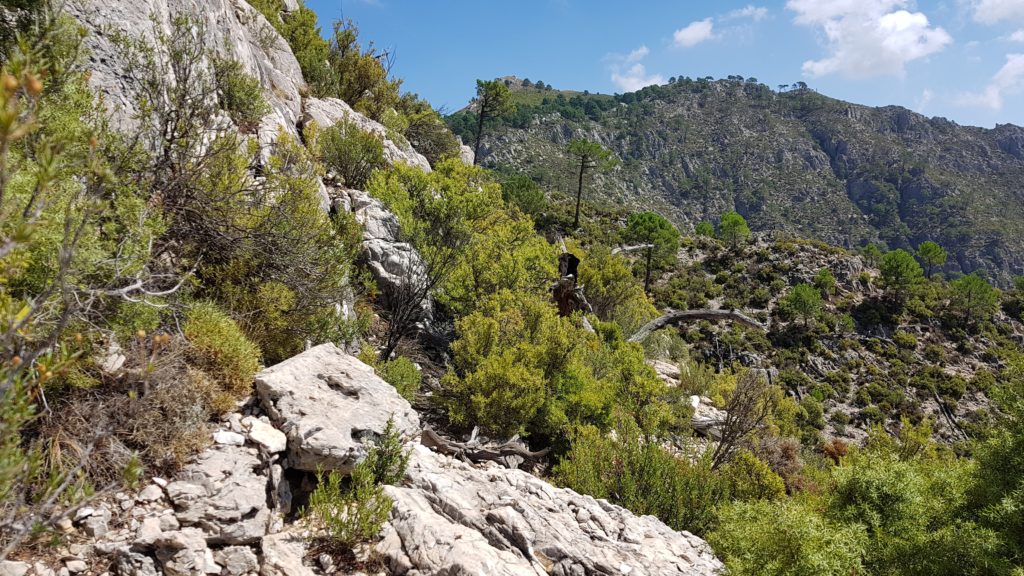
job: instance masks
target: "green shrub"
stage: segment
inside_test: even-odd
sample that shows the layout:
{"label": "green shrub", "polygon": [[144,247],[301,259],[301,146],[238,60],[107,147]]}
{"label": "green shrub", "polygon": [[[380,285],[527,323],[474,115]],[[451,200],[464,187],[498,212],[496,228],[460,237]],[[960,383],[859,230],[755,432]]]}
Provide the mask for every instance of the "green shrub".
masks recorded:
{"label": "green shrub", "polygon": [[185,336],[189,342],[189,355],[193,363],[216,381],[220,389],[235,400],[242,398],[251,391],[252,379],[259,368],[260,354],[258,347],[249,340],[234,321],[213,303],[208,301],[194,304],[189,308],[186,320],[182,328]]}
{"label": "green shrub", "polygon": [[394,419],[390,418],[381,437],[377,439],[364,460],[358,463],[345,483],[342,474],[334,469],[325,475],[322,470],[317,472],[317,488],[310,494],[309,503],[301,512],[318,533],[318,539],[327,547],[350,553],[353,547],[360,543],[373,540],[380,532],[389,515],[393,503],[383,490],[384,484],[396,484],[404,478],[410,456],[394,424]]}
{"label": "green shrub", "polygon": [[830,296],[834,294],[837,286],[836,279],[829,268],[822,268],[815,276],[813,280],[814,286],[820,290],[824,294]]}
{"label": "green shrub", "polygon": [[398,111],[406,118],[407,125],[404,134],[409,143],[421,154],[425,156],[432,166],[452,157],[458,157],[460,153],[459,141],[449,129],[439,113],[433,109],[428,102],[419,98],[415,93],[405,93],[398,102]]}
{"label": "green shrub", "polygon": [[522,211],[533,216],[538,215],[547,208],[547,200],[543,190],[531,177],[524,175],[516,175],[502,183],[502,196],[506,203],[517,206]]}
{"label": "green shrub", "polygon": [[586,331],[571,318],[560,317],[555,307],[543,296],[503,291],[479,303],[478,310],[456,322],[459,339],[452,345],[453,357],[452,367],[442,379],[442,391],[435,396],[455,423],[467,426],[478,425],[485,430],[502,435],[526,433],[552,441],[561,440],[572,424],[591,424],[607,430],[612,407],[616,405],[648,426],[659,427],[668,413],[663,400],[664,385],[644,359],[642,348],[637,344],[623,342],[621,331],[606,323],[596,323],[597,335]]}
{"label": "green shrub", "polygon": [[638,514],[650,514],[656,516],[675,529],[704,534],[715,522],[716,504],[725,498],[725,482],[711,470],[709,457],[692,462],[678,458],[657,444],[643,441],[638,429],[626,417],[616,427],[616,438],[612,439],[594,427],[586,426],[573,432],[570,450],[554,468],[555,479],[560,484],[582,493],[610,500]]}
{"label": "green shrub", "polygon": [[707,537],[713,548],[723,559],[729,574],[736,576],[845,576],[863,573],[862,558],[867,541],[863,527],[834,522],[824,518],[811,506],[797,499],[774,501],[763,500],[726,505],[720,512],[720,526]]}
{"label": "green shrub", "polygon": [[341,472],[334,470],[325,475],[322,471],[317,473],[317,487],[310,495],[308,506],[301,512],[317,532],[322,543],[327,547],[342,551],[351,551],[357,544],[370,541],[377,537],[389,516],[393,503],[384,492],[382,485],[375,483],[372,471],[365,461],[357,465],[345,486]]}
{"label": "green shrub", "polygon": [[345,185],[351,188],[364,189],[373,171],[385,166],[382,140],[378,135],[361,130],[355,123],[343,121],[319,132],[317,143],[321,159],[328,169],[332,170],[343,180]]}
{"label": "green shrub", "polygon": [[734,500],[740,501],[765,499],[772,500],[784,497],[786,493],[784,480],[766,464],[749,451],[741,449],[735,453],[732,457],[720,470],[730,496]]}
{"label": "green shrub", "polygon": [[398,485],[404,478],[411,454],[406,448],[402,437],[395,425],[393,416],[388,421],[381,436],[376,439],[366,458],[364,464],[371,472],[374,484]]}
{"label": "green shrub", "polygon": [[377,372],[381,378],[396,388],[399,394],[411,402],[420,388],[422,376],[420,369],[410,359],[403,357],[398,357],[379,366]]}
{"label": "green shrub", "polygon": [[906,350],[912,350],[917,348],[917,338],[911,333],[900,330],[894,333],[893,338],[894,343],[899,347]]}
{"label": "green shrub", "polygon": [[713,237],[715,233],[714,226],[710,222],[706,221],[701,221],[696,225],[695,230],[695,234],[698,236],[709,237]]}
{"label": "green shrub", "polygon": [[247,74],[244,70],[240,62],[216,57],[213,61],[214,77],[218,91],[219,104],[229,115],[236,125],[243,131],[251,131],[255,129],[263,117],[271,111],[269,104],[265,100],[259,80]]}

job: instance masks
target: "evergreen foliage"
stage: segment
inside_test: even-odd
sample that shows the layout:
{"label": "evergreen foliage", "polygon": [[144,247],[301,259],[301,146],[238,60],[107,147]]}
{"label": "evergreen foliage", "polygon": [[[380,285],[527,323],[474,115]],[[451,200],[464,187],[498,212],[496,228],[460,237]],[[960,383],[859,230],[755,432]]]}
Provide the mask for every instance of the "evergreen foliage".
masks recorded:
{"label": "evergreen foliage", "polygon": [[741,215],[734,211],[723,213],[719,227],[719,234],[720,238],[734,248],[746,241],[750,238],[751,232],[746,221]]}

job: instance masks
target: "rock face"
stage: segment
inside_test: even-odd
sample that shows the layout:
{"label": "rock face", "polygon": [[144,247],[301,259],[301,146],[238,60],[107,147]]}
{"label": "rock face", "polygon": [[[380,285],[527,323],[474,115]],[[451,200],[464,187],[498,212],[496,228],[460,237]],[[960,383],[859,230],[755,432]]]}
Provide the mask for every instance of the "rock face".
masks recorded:
{"label": "rock face", "polygon": [[416,445],[407,475],[407,486],[387,488],[395,503],[383,541],[376,550],[387,558],[393,573],[414,576],[433,574],[557,575],[624,574],[636,575],[687,574],[713,574],[723,568],[702,540],[686,532],[675,532],[652,516],[637,517],[623,508],[565,489],[556,488],[525,471],[495,467],[479,469]]}
{"label": "rock face", "polygon": [[356,112],[344,101],[334,98],[321,99],[315,98],[308,98],[303,102],[304,110],[303,123],[314,122],[321,128],[326,128],[343,121],[348,121],[353,123],[363,131],[378,135],[383,141],[385,159],[392,165],[400,162],[410,166],[417,167],[427,172],[431,171],[430,165],[426,158],[420,154],[406,141],[396,142],[389,137],[387,129],[381,124],[367,118]]}
{"label": "rock face", "polygon": [[272,420],[288,437],[288,457],[290,467],[313,472],[319,468],[349,472],[365,455],[369,444],[382,434],[389,419],[393,418],[397,431],[409,437],[419,432],[419,418],[407,401],[396,393],[394,387],[379,378],[372,369],[332,344],[323,344],[260,372],[256,377],[257,394]]}
{"label": "rock face", "polygon": [[[154,29],[153,18],[161,31],[169,32],[174,15],[187,14],[203,21],[206,34],[205,44],[218,52],[241,63],[245,71],[260,81],[266,100],[271,104],[273,120],[266,129],[276,131],[279,127],[293,133],[301,115],[302,103],[301,92],[305,86],[299,65],[287,43],[260,13],[243,0],[140,0],[132,3],[115,0],[70,0],[66,9],[92,32],[86,39],[90,54],[88,66],[92,71],[91,82],[105,97],[109,107],[118,112],[112,115],[115,125],[124,129],[131,129],[131,117],[138,101],[137,88],[124,76],[125,61],[121,51],[114,41],[114,31],[152,38]],[[206,74],[212,73],[210,63],[205,61],[202,65]]]}
{"label": "rock face", "polygon": [[201,527],[210,542],[221,544],[247,544],[259,540],[268,530],[271,513],[267,505],[267,477],[262,472],[263,464],[256,449],[229,445],[217,445],[199,455],[196,461],[182,471],[182,479],[169,484],[166,490],[176,510],[177,518],[183,525]]}
{"label": "rock face", "polygon": [[[342,190],[339,195],[344,197],[335,204],[353,212],[363,227],[362,256],[383,295],[383,303],[387,306],[406,295],[411,287],[425,286],[427,282],[427,268],[418,251],[409,243],[400,241],[400,229],[397,217],[385,208],[382,202],[359,190]],[[424,298],[419,304],[419,320],[429,322],[432,318],[433,307],[429,298]]]}

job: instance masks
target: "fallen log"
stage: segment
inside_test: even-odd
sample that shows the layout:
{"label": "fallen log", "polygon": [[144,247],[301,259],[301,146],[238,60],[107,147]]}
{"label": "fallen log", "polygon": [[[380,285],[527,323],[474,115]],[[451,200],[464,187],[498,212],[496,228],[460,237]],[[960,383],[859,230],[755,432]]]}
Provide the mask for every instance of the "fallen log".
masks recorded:
{"label": "fallen log", "polygon": [[642,327],[627,340],[631,342],[641,342],[655,331],[670,325],[675,325],[696,320],[718,321],[727,320],[736,322],[767,333],[766,327],[755,319],[736,311],[724,310],[698,309],[700,310],[692,310],[672,312],[653,320]]}
{"label": "fallen log", "polygon": [[421,434],[421,444],[437,452],[475,463],[483,461],[493,461],[507,466],[515,461],[514,468],[524,463],[534,466],[550,453],[550,448],[532,452],[526,447],[518,443],[510,442],[492,446],[483,445],[473,441],[465,443],[453,441],[442,437],[429,428],[425,428]]}

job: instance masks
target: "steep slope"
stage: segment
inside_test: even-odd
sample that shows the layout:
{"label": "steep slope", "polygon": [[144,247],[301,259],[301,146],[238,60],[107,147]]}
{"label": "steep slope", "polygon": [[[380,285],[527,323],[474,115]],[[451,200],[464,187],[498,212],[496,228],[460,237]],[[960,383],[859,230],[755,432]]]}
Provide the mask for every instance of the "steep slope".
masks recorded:
{"label": "steep slope", "polygon": [[[570,139],[582,137],[595,140],[614,150],[622,162],[618,169],[596,177],[592,189],[607,201],[660,210],[686,230],[701,220],[715,221],[723,211],[736,209],[758,230],[784,230],[849,248],[883,240],[890,248],[915,247],[924,240],[935,240],[950,250],[947,272],[980,270],[1003,282],[1024,269],[1024,188],[1024,129],[1007,124],[992,130],[961,126],[941,118],[930,119],[900,107],[869,108],[828,98],[804,87],[778,93],[759,83],[737,79],[715,81],[686,79],[615,97],[615,105],[609,105],[609,96],[548,92],[539,106],[511,81],[520,110],[501,119],[485,138],[481,153],[483,165],[524,171],[551,188],[574,192],[575,173],[564,150]],[[465,109],[448,120],[467,139],[473,111]]]}

